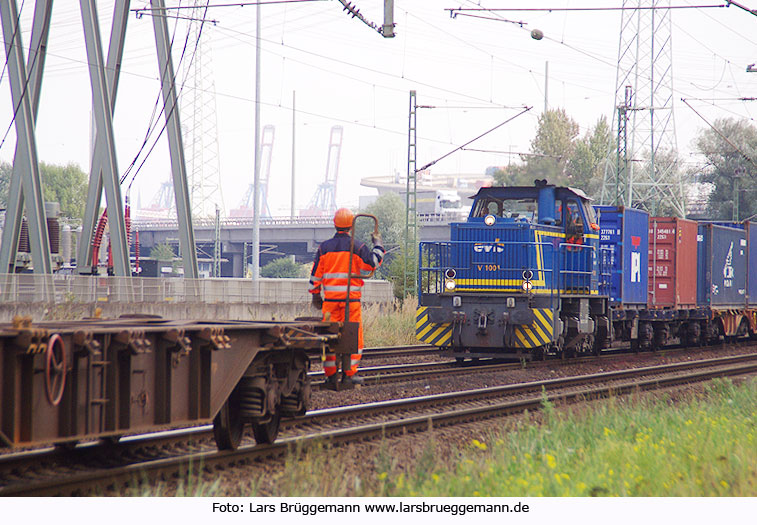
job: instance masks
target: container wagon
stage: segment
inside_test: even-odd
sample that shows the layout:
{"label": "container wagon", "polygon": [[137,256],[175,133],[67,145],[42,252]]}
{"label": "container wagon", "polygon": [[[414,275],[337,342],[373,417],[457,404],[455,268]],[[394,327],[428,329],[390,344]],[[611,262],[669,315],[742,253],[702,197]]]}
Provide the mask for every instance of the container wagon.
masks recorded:
{"label": "container wagon", "polygon": [[698,345],[757,334],[757,228],[750,224],[703,223],[668,217],[649,217],[645,211],[615,206],[594,206],[580,190],[550,185],[545,181],[536,181],[534,186],[482,188],[475,196],[468,221],[450,224],[450,241],[419,244],[419,304],[416,317],[416,333],[418,340],[444,348],[458,359],[488,356],[526,358],[600,352],[618,342],[630,343],[632,348],[652,350],[679,340],[683,345]]}

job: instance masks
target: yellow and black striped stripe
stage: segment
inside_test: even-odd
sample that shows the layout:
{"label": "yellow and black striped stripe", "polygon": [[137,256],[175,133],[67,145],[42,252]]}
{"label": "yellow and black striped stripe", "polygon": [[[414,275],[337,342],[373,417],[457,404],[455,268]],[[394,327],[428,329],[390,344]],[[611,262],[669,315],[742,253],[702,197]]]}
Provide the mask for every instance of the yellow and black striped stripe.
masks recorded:
{"label": "yellow and black striped stripe", "polygon": [[515,348],[534,348],[548,344],[553,341],[553,311],[549,308],[533,308],[536,320],[530,325],[515,325],[514,330],[515,335],[513,342]]}
{"label": "yellow and black striped stripe", "polygon": [[428,314],[428,307],[421,307],[416,310],[416,338],[420,341],[424,343],[442,347],[451,345],[452,329],[452,323],[434,323],[430,321]]}

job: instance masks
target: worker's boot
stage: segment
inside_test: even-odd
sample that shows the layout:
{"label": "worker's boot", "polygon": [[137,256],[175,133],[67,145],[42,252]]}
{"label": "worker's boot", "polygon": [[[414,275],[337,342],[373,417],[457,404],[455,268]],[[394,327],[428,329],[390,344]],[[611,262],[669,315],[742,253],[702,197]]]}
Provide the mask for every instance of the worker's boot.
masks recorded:
{"label": "worker's boot", "polygon": [[364,385],[364,379],[355,374],[350,376],[343,375],[340,386],[340,390],[345,390],[354,388],[357,385]]}
{"label": "worker's boot", "polygon": [[338,386],[337,373],[327,377],[321,387],[322,390],[329,390],[338,391]]}

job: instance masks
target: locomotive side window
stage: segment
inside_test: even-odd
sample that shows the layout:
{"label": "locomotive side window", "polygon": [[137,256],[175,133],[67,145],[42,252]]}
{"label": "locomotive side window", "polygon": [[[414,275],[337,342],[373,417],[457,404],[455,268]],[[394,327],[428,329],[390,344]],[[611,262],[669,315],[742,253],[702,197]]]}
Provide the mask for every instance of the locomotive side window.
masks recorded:
{"label": "locomotive side window", "polygon": [[565,218],[565,223],[568,229],[572,227],[583,232],[583,218],[580,209],[580,205],[574,200],[569,200],[567,204]]}
{"label": "locomotive side window", "polygon": [[566,235],[566,241],[571,244],[582,244],[582,241],[584,233],[584,222],[581,211],[581,205],[575,200],[569,199],[565,207],[565,219],[564,219]]}

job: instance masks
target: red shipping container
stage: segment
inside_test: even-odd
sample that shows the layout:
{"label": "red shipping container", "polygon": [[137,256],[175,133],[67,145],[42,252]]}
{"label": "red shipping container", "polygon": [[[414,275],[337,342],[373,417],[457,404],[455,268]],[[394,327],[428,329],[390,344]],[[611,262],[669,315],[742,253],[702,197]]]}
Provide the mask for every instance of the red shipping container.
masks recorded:
{"label": "red shipping container", "polygon": [[695,308],[697,296],[697,222],[685,219],[665,217],[649,217],[649,295],[648,304],[649,308]]}

